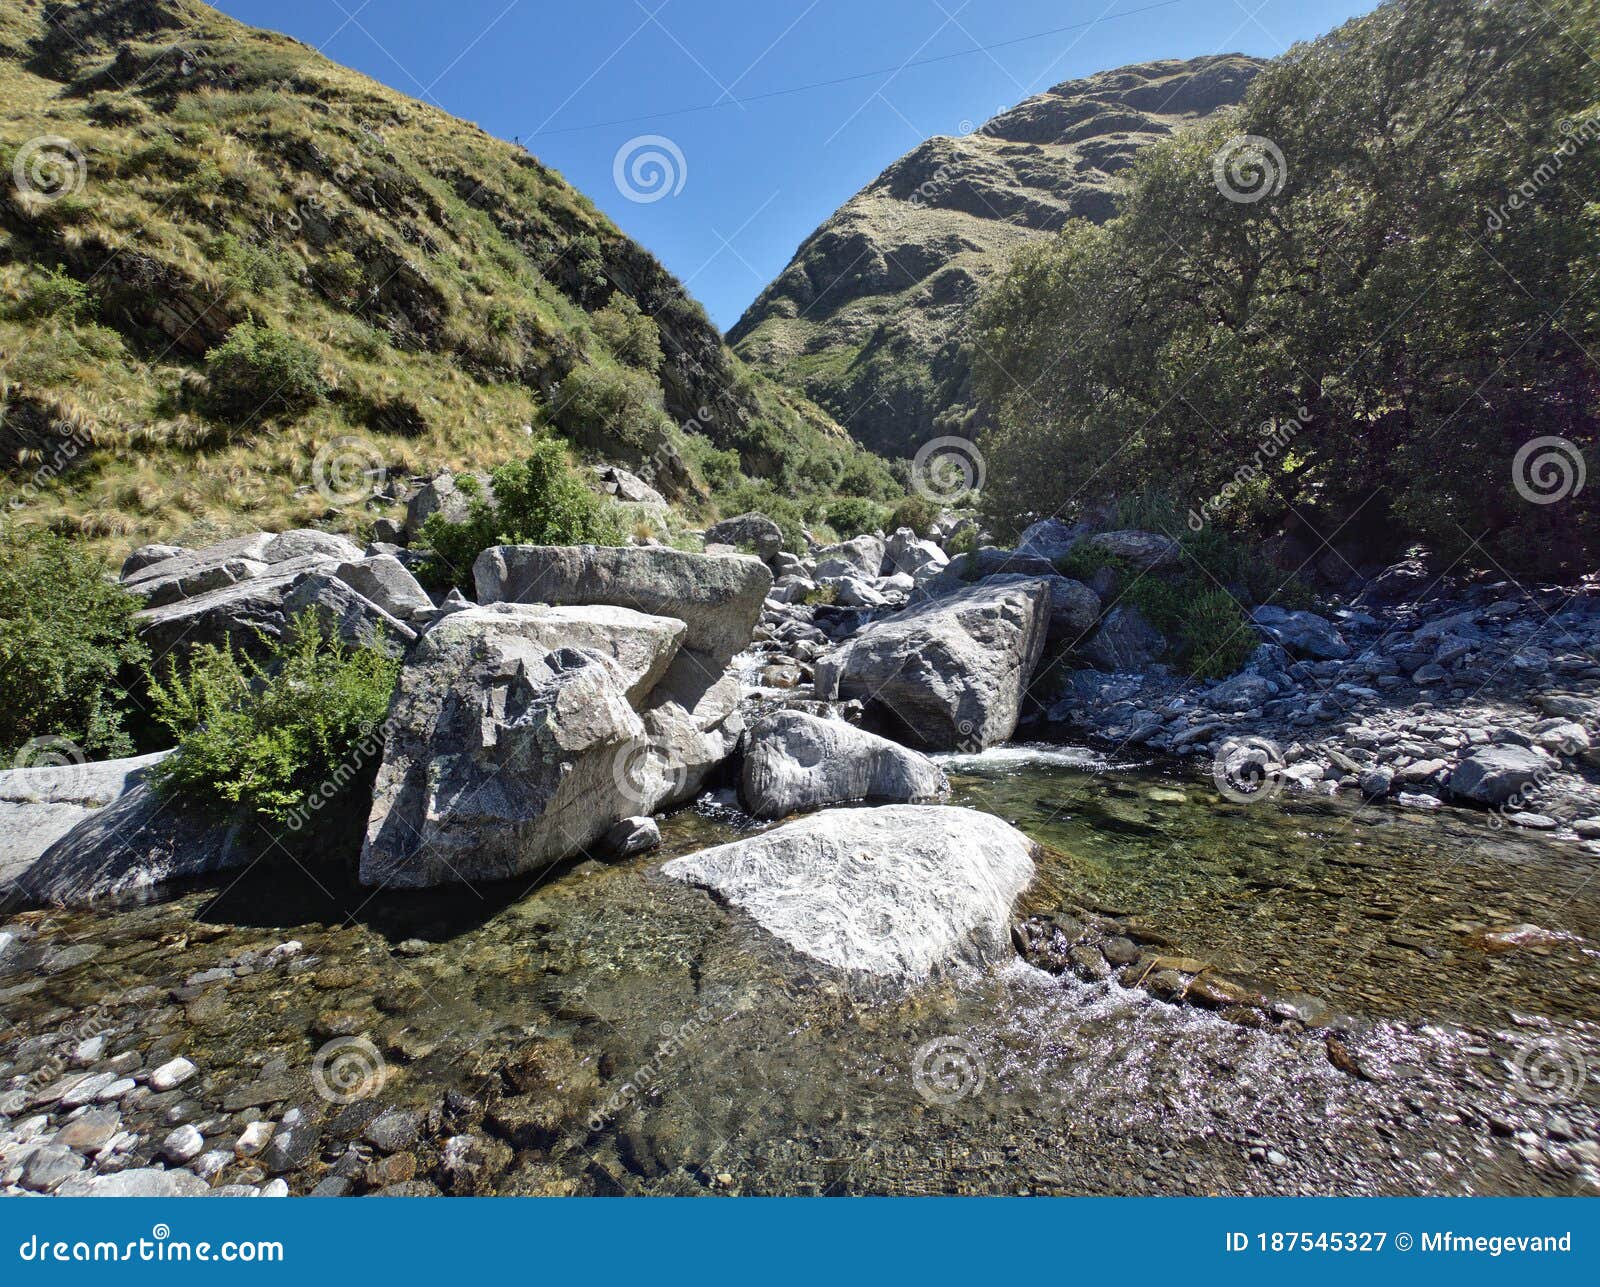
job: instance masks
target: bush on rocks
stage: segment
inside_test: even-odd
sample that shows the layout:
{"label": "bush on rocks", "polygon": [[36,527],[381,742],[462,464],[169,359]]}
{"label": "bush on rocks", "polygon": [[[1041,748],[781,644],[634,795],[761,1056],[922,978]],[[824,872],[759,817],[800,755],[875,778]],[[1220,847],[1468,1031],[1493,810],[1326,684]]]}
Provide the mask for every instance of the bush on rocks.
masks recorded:
{"label": "bush on rocks", "polygon": [[150,773],[157,790],[213,810],[222,804],[246,809],[265,822],[298,830],[327,803],[376,771],[380,732],[400,668],[399,661],[374,648],[351,647],[335,636],[326,635],[317,615],[309,610],[296,617],[264,663],[209,644],[196,649],[183,676],[171,668],[165,681],[152,680],[150,689],[157,719],[175,736],[178,750]]}
{"label": "bush on rocks", "polygon": [[562,445],[552,440],[536,442],[524,459],[508,462],[491,473],[492,502],[472,475],[460,475],[454,485],[468,497],[466,519],[453,522],[442,513],[431,514],[421,525],[418,541],[430,554],[423,578],[437,585],[457,584],[471,588],[471,565],[482,550],[498,544],[570,545],[587,544],[616,545],[624,539],[620,524],[611,508],[585,484],[569,463]]}
{"label": "bush on rocks", "polygon": [[80,547],[59,536],[43,532],[14,530],[0,533],[0,751],[8,760],[31,739],[56,735],[69,739],[88,753],[106,756],[127,755],[134,747],[125,727],[128,688],[137,678],[147,653],[135,634],[133,616],[141,603],[104,579],[104,568]]}
{"label": "bush on rocks", "polygon": [[828,523],[842,540],[876,531],[884,526],[886,512],[884,507],[873,501],[861,497],[849,496],[832,501],[826,507],[825,516]]}

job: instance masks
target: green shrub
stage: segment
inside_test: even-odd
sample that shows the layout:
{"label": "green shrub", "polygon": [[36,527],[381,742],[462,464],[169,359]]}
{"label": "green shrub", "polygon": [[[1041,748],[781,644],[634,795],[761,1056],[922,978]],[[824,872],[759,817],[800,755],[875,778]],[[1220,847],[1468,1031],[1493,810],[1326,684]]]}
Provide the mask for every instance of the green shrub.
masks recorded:
{"label": "green shrub", "polygon": [[65,736],[93,755],[116,756],[134,749],[125,728],[129,690],[148,654],[135,635],[133,615],[141,603],[105,579],[105,568],[81,549],[59,535],[37,532],[0,532],[0,749],[8,758],[32,738]]}
{"label": "green shrub", "polygon": [[920,537],[926,537],[939,516],[939,508],[922,496],[912,495],[903,499],[893,508],[887,521],[887,527],[891,532],[903,527],[910,528]]}
{"label": "green shrub", "polygon": [[803,592],[800,598],[800,602],[806,605],[831,605],[837,601],[838,593],[837,587],[833,585],[822,585]]}
{"label": "green shrub", "polygon": [[883,527],[886,517],[884,507],[873,501],[860,497],[851,496],[841,498],[828,503],[824,511],[827,522],[843,540],[873,532]]}
{"label": "green shrub", "polygon": [[382,727],[401,663],[375,648],[353,647],[325,634],[314,609],[297,616],[264,664],[210,644],[195,649],[183,677],[170,669],[165,683],[152,678],[150,689],[156,719],[175,736],[178,750],[151,773],[157,790],[205,808],[242,807],[266,823],[299,830],[310,817],[376,768]]}
{"label": "green shrub", "polygon": [[467,519],[451,523],[441,512],[429,516],[420,529],[419,544],[431,554],[424,575],[435,584],[468,584],[473,561],[482,550],[498,544],[570,545],[575,544],[617,545],[624,537],[613,507],[588,487],[570,465],[562,445],[552,440],[536,441],[525,459],[510,461],[491,472],[494,502],[481,494],[476,480],[469,475],[457,477],[457,487],[469,495]]}
{"label": "green shrub", "polygon": [[944,550],[952,560],[959,555],[975,553],[978,547],[978,534],[976,526],[972,526],[960,530],[947,540]]}
{"label": "green shrub", "polygon": [[93,315],[98,309],[99,301],[88,285],[71,276],[61,265],[31,282],[29,288],[16,311],[18,316],[27,319],[40,319],[54,317],[75,320]]}
{"label": "green shrub", "polygon": [[610,368],[587,364],[576,367],[561,383],[556,400],[555,420],[576,441],[595,450],[612,450],[619,444],[640,451],[650,451],[663,437],[671,423],[661,407],[661,389],[649,374],[629,367]]}
{"label": "green shrub", "polygon": [[261,415],[293,415],[322,400],[328,392],[316,350],[299,338],[268,326],[245,321],[234,327],[221,345],[206,352],[205,363],[212,406],[216,413],[233,420],[252,420]]}
{"label": "green shrub", "polygon": [[633,299],[619,291],[614,293],[606,306],[593,314],[591,320],[595,329],[615,357],[629,366],[640,368],[653,374],[659,370],[663,360],[658,326],[652,318],[643,314]]}

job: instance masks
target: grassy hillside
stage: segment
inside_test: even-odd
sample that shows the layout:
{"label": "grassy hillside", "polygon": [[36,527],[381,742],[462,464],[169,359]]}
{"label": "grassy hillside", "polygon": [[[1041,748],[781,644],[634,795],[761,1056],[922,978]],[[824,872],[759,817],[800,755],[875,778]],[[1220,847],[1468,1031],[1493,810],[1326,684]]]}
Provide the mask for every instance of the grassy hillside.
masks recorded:
{"label": "grassy hillside", "polygon": [[1073,217],[1101,222],[1113,215],[1116,184],[1140,148],[1239,99],[1260,65],[1241,55],[1131,66],[1055,86],[959,137],[934,137],[899,159],[808,238],[783,273],[758,298],[729,334],[739,354],[755,365],[804,388],[859,440],[877,451],[909,455],[934,434],[967,431],[974,407],[967,321],[982,288],[1002,272],[1011,250],[1057,231]]}
{"label": "grassy hillside", "polygon": [[348,481],[367,467],[402,473],[494,465],[548,429],[588,456],[632,464],[695,514],[715,512],[710,479],[749,498],[738,471],[767,477],[776,491],[825,490],[854,476],[887,491],[887,475],[812,404],[743,367],[676,280],[575,190],[525,151],[328,61],[294,39],[245,27],[192,0],[100,0],[61,6],[14,0],[0,10],[0,492],[26,520],[118,547],[153,538],[191,541],[240,529],[318,522],[357,530],[383,509]]}

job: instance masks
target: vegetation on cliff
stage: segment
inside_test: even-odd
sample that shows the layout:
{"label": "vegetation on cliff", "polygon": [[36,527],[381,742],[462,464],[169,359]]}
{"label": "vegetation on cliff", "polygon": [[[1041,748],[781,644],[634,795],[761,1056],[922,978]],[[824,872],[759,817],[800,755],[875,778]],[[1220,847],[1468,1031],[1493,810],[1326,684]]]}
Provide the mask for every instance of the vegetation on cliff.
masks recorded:
{"label": "vegetation on cliff", "polygon": [[559,437],[581,454],[634,467],[697,516],[716,512],[713,481],[826,500],[855,475],[871,495],[892,493],[894,481],[813,404],[739,363],[682,285],[580,194],[524,150],[332,63],[291,38],[246,27],[193,0],[94,0],[65,7],[21,0],[0,13],[0,490],[27,521],[122,549],[146,539],[203,540],[232,531],[319,523],[357,531],[382,509],[363,481],[450,468],[487,468],[525,452],[530,434]]}

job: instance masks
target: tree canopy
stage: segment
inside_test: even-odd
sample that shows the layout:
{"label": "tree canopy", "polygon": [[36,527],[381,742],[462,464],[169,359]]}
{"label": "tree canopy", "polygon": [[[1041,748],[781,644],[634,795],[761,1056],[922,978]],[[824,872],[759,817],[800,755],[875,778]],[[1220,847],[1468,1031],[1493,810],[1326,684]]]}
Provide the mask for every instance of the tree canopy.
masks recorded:
{"label": "tree canopy", "polygon": [[1003,529],[1110,497],[1158,488],[1198,519],[1267,531],[1298,526],[1371,546],[1419,536],[1443,552],[1477,551],[1512,570],[1569,571],[1592,567],[1600,524],[1595,492],[1571,487],[1597,452],[1597,369],[1600,96],[1596,87],[1600,6],[1589,0],[1395,0],[1270,64],[1237,109],[1143,151],[1135,163],[1118,217],[1099,228],[1076,222],[1055,240],[1022,248],[979,312],[974,347],[995,423],[985,436],[990,518]]}

